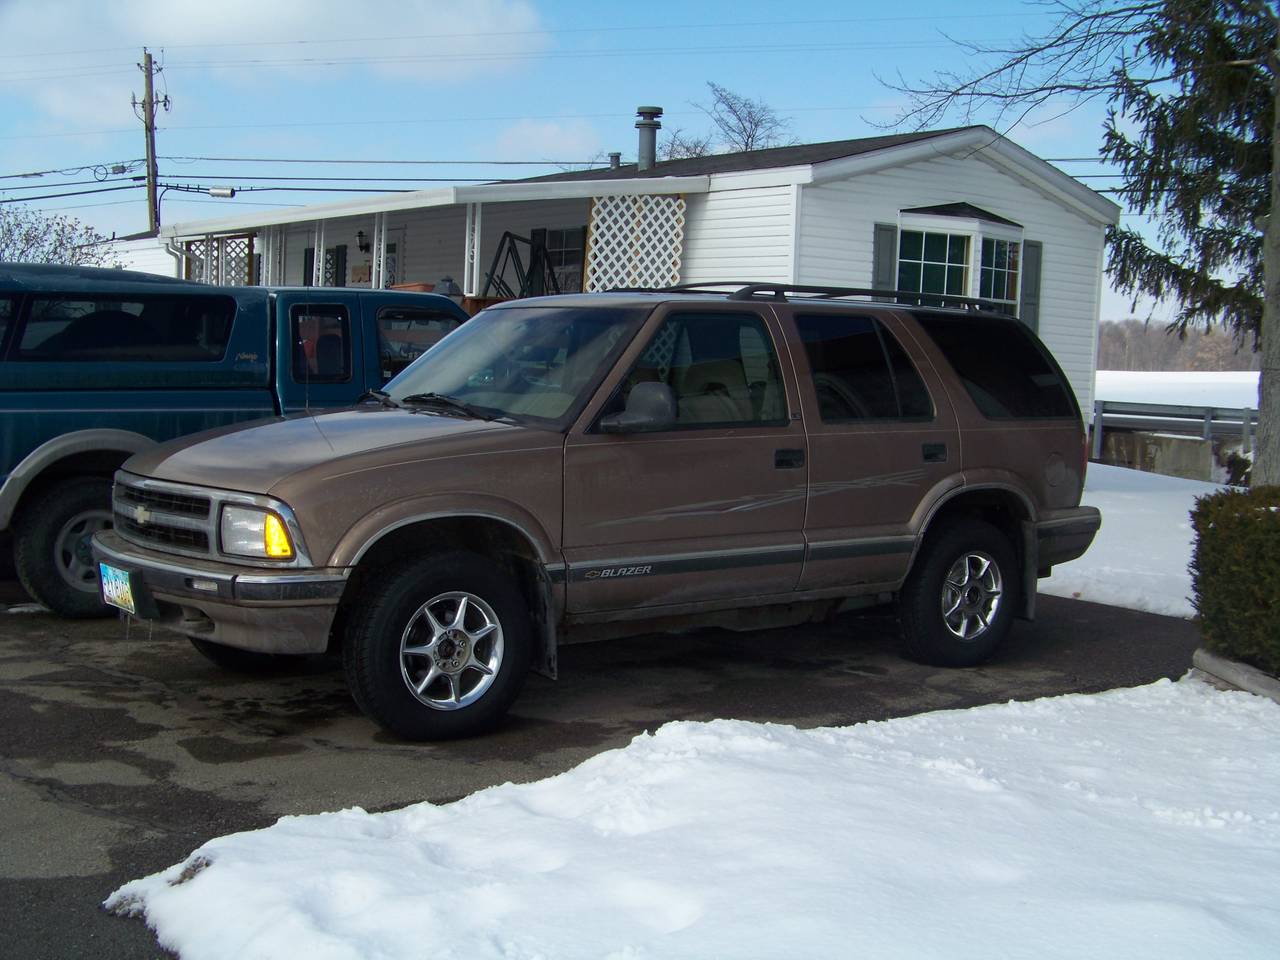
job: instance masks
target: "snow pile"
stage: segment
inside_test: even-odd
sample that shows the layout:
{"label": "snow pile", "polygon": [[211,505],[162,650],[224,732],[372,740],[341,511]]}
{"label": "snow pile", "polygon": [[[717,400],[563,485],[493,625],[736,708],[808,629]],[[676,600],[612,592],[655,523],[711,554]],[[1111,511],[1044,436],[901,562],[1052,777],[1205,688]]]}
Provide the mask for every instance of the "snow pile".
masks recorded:
{"label": "snow pile", "polygon": [[1054,567],[1052,578],[1038,581],[1040,592],[1173,616],[1192,617],[1190,563],[1193,539],[1190,517],[1196,498],[1222,489],[1216,485],[1098,464],[1089,464],[1082,503],[1098,507],[1102,513],[1102,527],[1088,551],[1081,559]]}
{"label": "snow pile", "polygon": [[1253,371],[1193,372],[1147,372],[1098,370],[1096,375],[1095,398],[1103,400],[1126,402],[1257,409],[1259,372]]}
{"label": "snow pile", "polygon": [[870,958],[1109,957],[1139,958],[1272,957],[1280,940],[1280,758],[1280,705],[1186,679],[1092,696],[1076,695],[811,731],[733,721],[673,723],[548,781],[495,787],[446,806],[422,804],[375,816],[357,809],[318,816],[285,818],[269,829],[214,840],[165,873],[128,884],[110,898],[108,908],[144,914],[162,942],[188,960],[223,958],[603,958],[866,957]]}

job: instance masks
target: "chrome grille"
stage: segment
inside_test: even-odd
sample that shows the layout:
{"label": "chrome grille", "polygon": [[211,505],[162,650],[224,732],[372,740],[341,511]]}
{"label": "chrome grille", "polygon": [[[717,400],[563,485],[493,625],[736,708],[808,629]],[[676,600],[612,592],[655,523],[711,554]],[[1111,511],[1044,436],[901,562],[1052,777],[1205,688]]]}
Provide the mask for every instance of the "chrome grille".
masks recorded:
{"label": "chrome grille", "polygon": [[144,506],[159,513],[173,513],[195,517],[209,517],[211,502],[208,497],[182,494],[168,491],[150,490],[140,487],[120,485],[117,490],[117,499],[121,501]]}
{"label": "chrome grille", "polygon": [[156,522],[150,522],[144,525],[118,514],[114,518],[115,528],[131,539],[141,543],[148,543],[172,547],[178,547],[194,552],[209,553],[209,535],[206,531],[171,526]]}

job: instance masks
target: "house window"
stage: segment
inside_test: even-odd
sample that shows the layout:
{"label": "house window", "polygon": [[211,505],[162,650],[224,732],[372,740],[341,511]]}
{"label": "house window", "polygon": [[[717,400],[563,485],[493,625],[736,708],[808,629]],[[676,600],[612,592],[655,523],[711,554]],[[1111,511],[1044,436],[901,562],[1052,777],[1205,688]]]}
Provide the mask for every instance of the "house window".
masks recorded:
{"label": "house window", "polygon": [[968,296],[969,235],[911,230],[900,231],[897,288],[902,291]]}
{"label": "house window", "polygon": [[581,292],[582,287],[584,256],[584,227],[563,229],[548,229],[546,240],[546,249],[549,263],[555,274],[562,292]]}
{"label": "house window", "polygon": [[1019,279],[1020,246],[1018,242],[985,237],[982,241],[981,265],[979,283],[979,294],[981,298],[1004,302],[1016,307],[1018,299]]}

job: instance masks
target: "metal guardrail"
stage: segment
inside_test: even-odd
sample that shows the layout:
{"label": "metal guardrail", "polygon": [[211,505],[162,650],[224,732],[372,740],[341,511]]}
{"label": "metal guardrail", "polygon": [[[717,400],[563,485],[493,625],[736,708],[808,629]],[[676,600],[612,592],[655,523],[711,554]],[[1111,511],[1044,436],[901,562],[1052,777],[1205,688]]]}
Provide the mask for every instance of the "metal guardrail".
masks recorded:
{"label": "metal guardrail", "polygon": [[1242,438],[1244,454],[1251,453],[1252,436],[1257,424],[1257,412],[1252,408],[1229,408],[1123,402],[1098,400],[1094,404],[1093,430],[1091,453],[1092,459],[1099,459],[1102,452],[1104,428],[1112,428],[1198,435],[1206,440],[1221,436]]}

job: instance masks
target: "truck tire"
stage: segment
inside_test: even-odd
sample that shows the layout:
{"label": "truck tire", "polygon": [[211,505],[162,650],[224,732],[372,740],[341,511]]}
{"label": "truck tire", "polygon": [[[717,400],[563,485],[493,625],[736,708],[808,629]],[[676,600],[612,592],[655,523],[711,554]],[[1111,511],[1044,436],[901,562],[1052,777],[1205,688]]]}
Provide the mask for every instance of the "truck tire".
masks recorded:
{"label": "truck tire", "polygon": [[419,741],[471,736],[492,728],[500,721],[522,688],[530,666],[532,633],[529,611],[519,586],[490,559],[459,550],[412,560],[387,568],[371,586],[367,597],[350,613],[343,651],[344,670],[349,688],[359,708],[379,725],[403,739]]}
{"label": "truck tire", "polygon": [[50,486],[25,504],[14,524],[14,558],[16,571],[21,584],[33,598],[59,616],[70,618],[87,618],[113,615],[115,611],[100,600],[97,567],[90,552],[89,543],[93,533],[111,527],[111,480],[99,477],[78,477],[60,481]]}
{"label": "truck tire", "polygon": [[928,536],[899,596],[899,618],[902,650],[908,658],[931,665],[954,667],[975,666],[989,658],[1009,632],[1017,606],[1020,578],[1013,546],[997,528],[977,519],[952,519]]}

